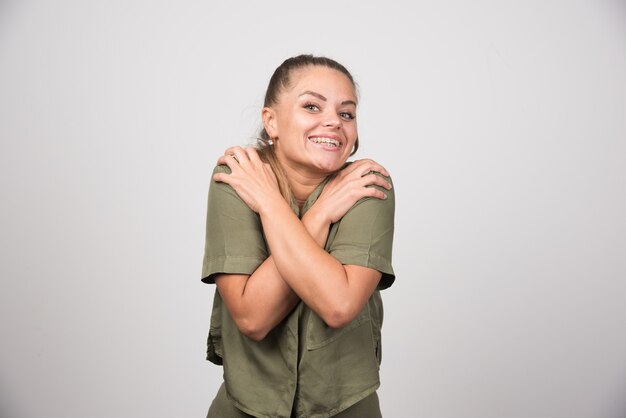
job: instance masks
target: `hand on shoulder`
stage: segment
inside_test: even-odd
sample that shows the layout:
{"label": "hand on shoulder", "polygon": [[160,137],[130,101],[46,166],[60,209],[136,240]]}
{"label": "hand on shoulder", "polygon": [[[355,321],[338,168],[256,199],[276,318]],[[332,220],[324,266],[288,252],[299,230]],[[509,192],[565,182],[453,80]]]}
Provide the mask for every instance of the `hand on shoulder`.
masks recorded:
{"label": "hand on shoulder", "polygon": [[[318,211],[326,216],[330,223],[334,223],[341,219],[356,202],[365,197],[370,197],[380,199],[387,199],[387,194],[374,185],[386,190],[391,190],[392,186],[389,180],[389,173],[383,166],[371,159],[361,159],[351,163],[334,174],[311,209]],[[375,173],[383,174],[381,176]]]}
{"label": "hand on shoulder", "polygon": [[213,179],[217,182],[222,182],[231,186],[248,206],[254,211],[258,213],[267,203],[278,199],[282,199],[276,177],[270,165],[261,160],[255,148],[251,147],[245,147],[235,146],[227,149],[224,154],[217,161],[217,165],[225,165],[229,167],[231,173],[219,172],[213,175]]}

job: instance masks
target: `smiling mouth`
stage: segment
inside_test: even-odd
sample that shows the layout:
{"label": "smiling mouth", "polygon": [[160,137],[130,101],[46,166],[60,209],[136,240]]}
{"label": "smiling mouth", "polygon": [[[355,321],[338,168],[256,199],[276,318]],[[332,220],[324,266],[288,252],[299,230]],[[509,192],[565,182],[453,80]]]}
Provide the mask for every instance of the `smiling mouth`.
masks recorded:
{"label": "smiling mouth", "polygon": [[341,144],[341,142],[335,139],[326,137],[309,137],[309,140],[313,142],[318,144],[322,144],[334,147],[339,147]]}

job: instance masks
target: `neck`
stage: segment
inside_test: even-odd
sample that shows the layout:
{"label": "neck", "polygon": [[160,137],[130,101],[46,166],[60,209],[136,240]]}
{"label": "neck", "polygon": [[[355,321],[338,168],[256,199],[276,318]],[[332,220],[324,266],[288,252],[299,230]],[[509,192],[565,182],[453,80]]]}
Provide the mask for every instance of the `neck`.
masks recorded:
{"label": "neck", "polygon": [[284,164],[283,167],[296,202],[301,210],[306,200],[319,184],[323,182],[327,175],[320,173],[313,173],[304,171]]}

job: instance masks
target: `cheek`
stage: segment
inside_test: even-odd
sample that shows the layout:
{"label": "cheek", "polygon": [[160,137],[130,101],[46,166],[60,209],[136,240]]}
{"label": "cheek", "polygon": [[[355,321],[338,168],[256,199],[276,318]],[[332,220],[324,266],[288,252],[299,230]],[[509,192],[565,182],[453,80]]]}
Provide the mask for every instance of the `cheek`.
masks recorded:
{"label": "cheek", "polygon": [[352,142],[355,142],[357,137],[358,137],[358,132],[357,127],[355,122],[353,125],[349,127],[346,133],[346,136],[349,137]]}
{"label": "cheek", "polygon": [[305,133],[309,130],[315,126],[315,122],[305,116],[296,116],[287,121],[285,132],[287,132],[291,135],[297,135]]}

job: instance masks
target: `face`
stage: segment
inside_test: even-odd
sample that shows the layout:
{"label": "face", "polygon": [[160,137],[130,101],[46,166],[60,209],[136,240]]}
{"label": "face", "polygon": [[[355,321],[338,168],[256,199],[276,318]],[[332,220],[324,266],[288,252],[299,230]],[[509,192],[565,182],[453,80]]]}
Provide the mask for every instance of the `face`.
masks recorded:
{"label": "face", "polygon": [[321,66],[312,66],[295,71],[291,76],[291,87],[279,93],[277,105],[263,109],[263,120],[267,132],[275,141],[276,153],[281,163],[304,174],[318,174],[327,175],[337,170],[345,163],[351,152],[357,138],[356,107],[357,101],[353,85],[344,74],[336,70]]}

